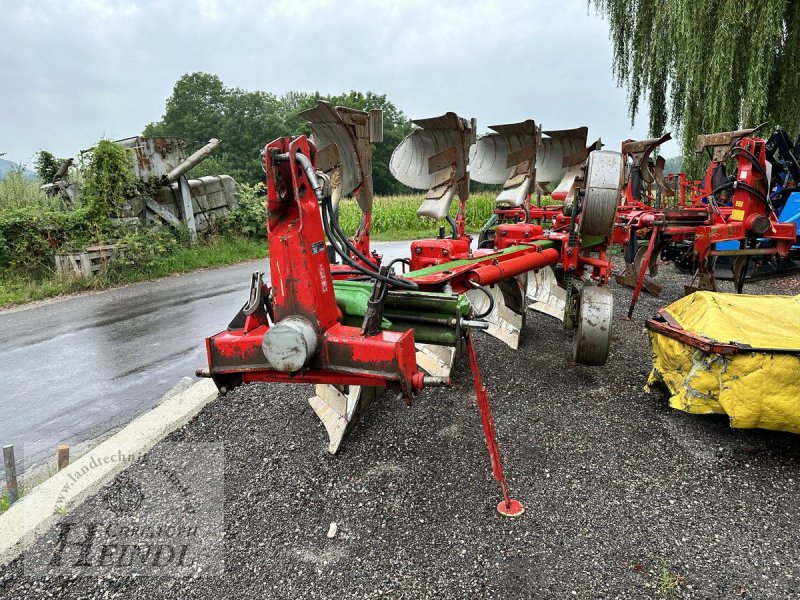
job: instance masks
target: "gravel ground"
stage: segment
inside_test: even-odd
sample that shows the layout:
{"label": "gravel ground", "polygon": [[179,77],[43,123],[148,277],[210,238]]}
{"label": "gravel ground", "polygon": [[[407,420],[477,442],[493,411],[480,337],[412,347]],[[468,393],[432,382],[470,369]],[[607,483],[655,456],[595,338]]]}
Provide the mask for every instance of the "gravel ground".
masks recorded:
{"label": "gravel ground", "polygon": [[[386,396],[373,405],[337,457],[327,456],[325,434],[306,402],[310,387],[268,384],[243,387],[209,406],[198,418],[168,438],[170,442],[225,442],[224,576],[203,578],[127,577],[28,578],[20,559],[0,572],[0,595],[4,598],[377,598],[496,598],[624,598],[671,597],[702,598],[787,598],[800,596],[798,439],[787,434],[729,429],[725,417],[688,415],[669,409],[663,394],[642,392],[650,362],[642,321],[658,307],[680,297],[686,278],[665,267],[657,279],[666,287],[661,299],[642,297],[635,321],[623,320],[630,291],[614,286],[616,314],[613,352],[606,368],[589,368],[571,364],[570,346],[558,322],[541,315],[531,315],[522,347],[514,354],[495,340],[480,335],[477,347],[490,394],[511,492],[528,508],[519,520],[504,519],[495,512],[500,490],[492,478],[468,367],[460,365],[454,388],[426,390],[410,409]],[[751,284],[749,292],[800,294],[800,277]],[[129,472],[146,476],[148,465],[136,465]],[[334,539],[326,537],[332,521],[339,527]],[[84,506],[99,510],[100,494]],[[108,489],[126,484],[120,477]]]}

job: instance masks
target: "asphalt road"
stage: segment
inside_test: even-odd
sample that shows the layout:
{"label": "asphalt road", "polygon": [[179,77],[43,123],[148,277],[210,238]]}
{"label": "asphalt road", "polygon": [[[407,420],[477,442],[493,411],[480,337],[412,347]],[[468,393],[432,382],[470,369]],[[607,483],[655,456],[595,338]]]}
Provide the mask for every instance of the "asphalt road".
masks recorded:
{"label": "asphalt road", "polygon": [[[102,292],[34,306],[28,309],[0,312],[0,372],[4,386],[0,402],[0,445],[14,444],[19,469],[28,468],[54,455],[56,446],[63,443],[74,445],[96,438],[147,411],[184,376],[194,376],[195,368],[205,366],[204,337],[224,329],[246,299],[251,273],[259,267],[269,273],[267,261],[254,262],[135,284]],[[408,242],[375,243],[373,247],[388,259],[408,254]]]}

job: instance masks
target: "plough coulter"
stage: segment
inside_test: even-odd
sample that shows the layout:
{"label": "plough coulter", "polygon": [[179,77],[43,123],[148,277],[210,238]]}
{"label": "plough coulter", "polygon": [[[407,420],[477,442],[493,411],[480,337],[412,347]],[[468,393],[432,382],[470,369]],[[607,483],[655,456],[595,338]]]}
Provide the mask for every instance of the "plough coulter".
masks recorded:
{"label": "plough coulter", "polygon": [[[474,329],[496,333],[502,321],[491,317],[501,309],[518,310],[524,325],[522,294],[498,294],[495,288],[519,289],[528,274],[544,268],[558,268],[565,286],[566,313],[571,314],[576,360],[596,365],[605,362],[610,337],[611,301],[606,291],[588,283],[572,286],[591,267],[596,283],[604,283],[611,265],[606,258],[590,258],[588,249],[605,242],[611,230],[598,231],[598,216],[608,217],[608,196],[618,197],[623,163],[618,153],[588,152],[568,191],[570,221],[565,229],[544,231],[540,225],[523,223],[523,228],[497,229],[503,241],[490,248],[473,248],[464,227],[469,188],[469,159],[476,124],[451,113],[414,122],[419,126],[396,150],[391,161],[392,173],[407,185],[428,190],[417,215],[443,222],[438,239],[413,241],[408,259],[387,264],[368,246],[372,199],[370,143],[380,141],[380,115],[320,105],[305,113],[315,137],[280,138],[265,146],[263,157],[267,181],[270,282],[259,272],[253,273],[249,298],[226,330],[207,338],[208,368],[197,373],[212,378],[223,394],[238,385],[259,382],[316,384],[316,394],[310,401],[329,433],[329,451],[334,452],[370,401],[387,391],[408,404],[427,387],[448,386],[453,362],[466,353],[471,372],[493,471],[504,496],[497,509],[504,515],[516,516],[525,509],[508,494],[487,391],[482,380],[473,339]],[[363,218],[354,236],[345,235],[338,221],[338,200],[349,194],[357,195]],[[535,184],[534,168],[537,146],[511,167],[523,175],[518,192],[528,194]],[[458,195],[459,205],[455,217],[450,219],[450,206]]]}

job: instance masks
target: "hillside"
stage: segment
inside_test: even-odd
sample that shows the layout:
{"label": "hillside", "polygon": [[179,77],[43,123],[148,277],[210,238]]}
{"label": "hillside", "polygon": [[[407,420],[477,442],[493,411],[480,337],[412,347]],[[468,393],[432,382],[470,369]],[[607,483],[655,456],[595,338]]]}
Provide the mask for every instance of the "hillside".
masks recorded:
{"label": "hillside", "polygon": [[[20,165],[11,161],[1,158],[0,159],[0,180],[10,171],[17,169]],[[35,172],[25,169],[25,174],[28,179],[33,179],[37,176]]]}

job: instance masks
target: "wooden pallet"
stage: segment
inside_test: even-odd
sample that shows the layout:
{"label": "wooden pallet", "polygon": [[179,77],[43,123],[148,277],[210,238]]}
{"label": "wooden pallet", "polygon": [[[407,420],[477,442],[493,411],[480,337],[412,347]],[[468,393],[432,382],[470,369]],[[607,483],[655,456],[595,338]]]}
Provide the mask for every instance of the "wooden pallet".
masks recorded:
{"label": "wooden pallet", "polygon": [[71,274],[83,278],[91,278],[106,270],[111,261],[124,255],[125,244],[102,244],[89,246],[79,252],[71,252],[56,254],[55,259],[56,269],[59,274]]}

